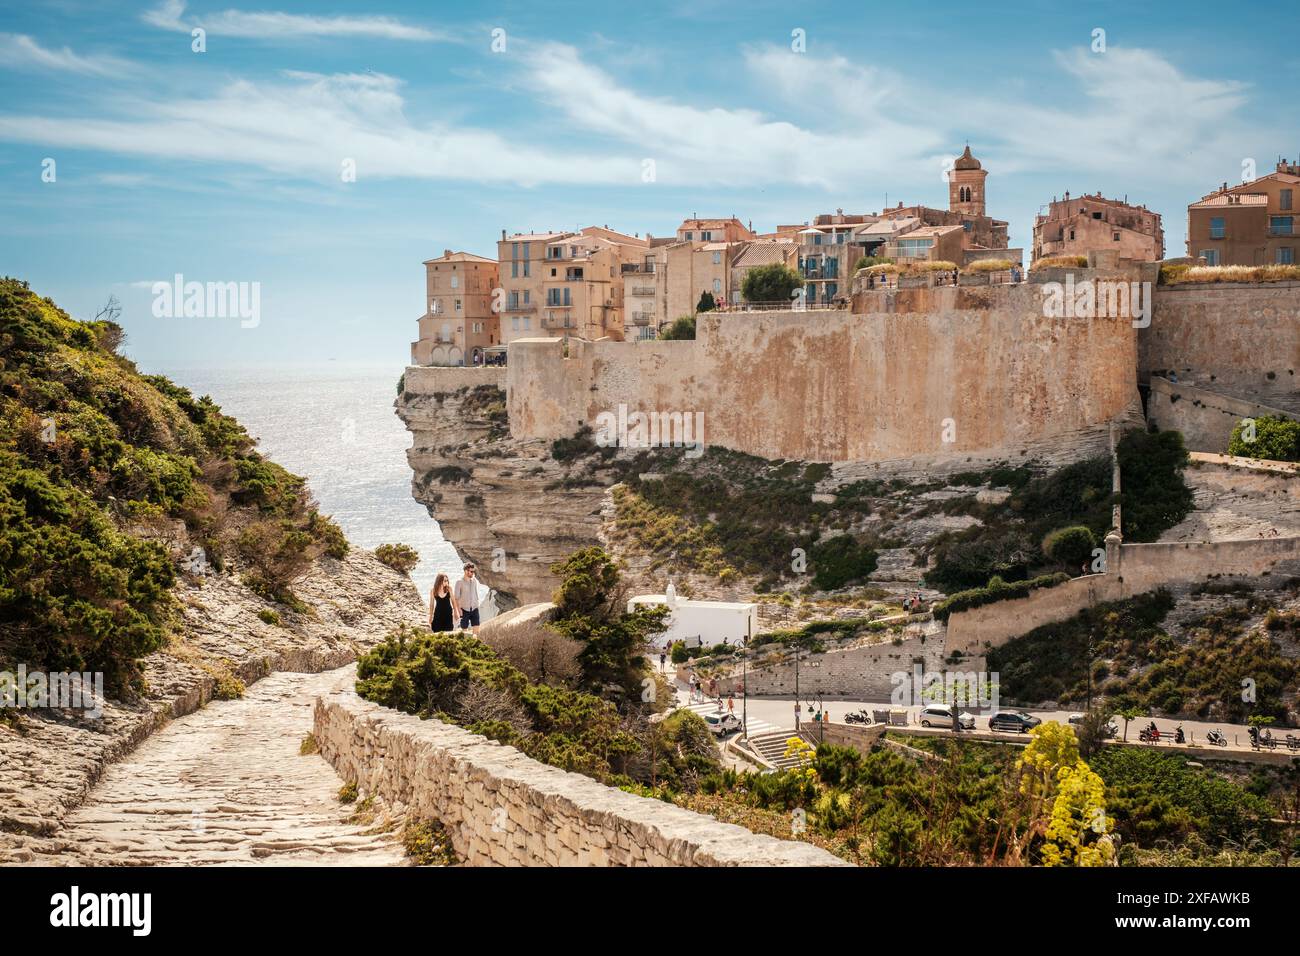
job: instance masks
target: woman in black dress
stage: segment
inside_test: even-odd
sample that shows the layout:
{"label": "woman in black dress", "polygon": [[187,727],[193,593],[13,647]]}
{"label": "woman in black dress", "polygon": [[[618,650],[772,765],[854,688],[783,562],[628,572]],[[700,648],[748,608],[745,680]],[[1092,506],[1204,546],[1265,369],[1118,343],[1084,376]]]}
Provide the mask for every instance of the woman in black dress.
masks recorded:
{"label": "woman in black dress", "polygon": [[452,631],[458,615],[455,606],[455,602],[448,576],[444,573],[439,573],[436,577],[430,596],[430,606],[431,610],[430,623],[431,630],[435,632]]}

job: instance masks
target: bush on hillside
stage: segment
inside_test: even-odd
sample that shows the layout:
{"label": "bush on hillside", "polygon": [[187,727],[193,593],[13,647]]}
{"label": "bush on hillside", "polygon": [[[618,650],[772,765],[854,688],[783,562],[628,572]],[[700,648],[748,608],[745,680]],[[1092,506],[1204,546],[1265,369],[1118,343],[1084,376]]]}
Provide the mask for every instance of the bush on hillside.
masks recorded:
{"label": "bush on hillside", "polygon": [[1078,569],[1085,563],[1091,561],[1093,551],[1096,546],[1096,540],[1090,529],[1080,524],[1059,529],[1048,535],[1044,542],[1043,550],[1050,558],[1073,569]]}
{"label": "bush on hillside", "polygon": [[393,544],[383,544],[377,547],[374,553],[377,560],[401,574],[409,574],[419,562],[419,553],[413,547],[400,543]]}
{"label": "bush on hillside", "polygon": [[994,576],[985,587],[958,592],[935,605],[931,612],[936,619],[946,621],[952,613],[971,609],[1006,600],[1025,597],[1035,590],[1052,587],[1070,580],[1070,575],[1062,573],[1055,573],[1024,581],[1006,582]]}
{"label": "bush on hillside", "polygon": [[1251,431],[1248,422],[1243,420],[1234,427],[1227,451],[1230,455],[1274,461],[1300,462],[1300,422],[1269,416],[1260,416],[1254,420],[1254,440],[1246,440]]}

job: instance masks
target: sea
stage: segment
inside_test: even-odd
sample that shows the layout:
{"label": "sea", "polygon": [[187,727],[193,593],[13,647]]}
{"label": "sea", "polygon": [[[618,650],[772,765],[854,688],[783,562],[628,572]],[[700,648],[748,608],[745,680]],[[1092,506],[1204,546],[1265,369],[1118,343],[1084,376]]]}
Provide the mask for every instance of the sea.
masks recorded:
{"label": "sea", "polygon": [[142,363],[142,371],[161,373],[198,395],[209,395],[228,414],[238,419],[257,441],[260,451],[295,474],[305,476],[322,512],[332,516],[353,544],[370,549],[385,543],[405,543],[418,551],[421,559],[411,575],[425,600],[438,571],[447,572],[453,581],[461,576],[461,560],[452,544],[444,538],[437,523],[411,495],[412,474],[405,455],[412,439],[392,408],[402,367],[329,364],[309,367],[151,368]]}

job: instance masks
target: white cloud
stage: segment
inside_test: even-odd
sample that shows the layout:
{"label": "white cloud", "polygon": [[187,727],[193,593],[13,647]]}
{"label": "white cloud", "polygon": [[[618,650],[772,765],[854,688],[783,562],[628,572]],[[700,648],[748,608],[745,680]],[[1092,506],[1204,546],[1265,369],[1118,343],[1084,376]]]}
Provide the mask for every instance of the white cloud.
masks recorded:
{"label": "white cloud", "polygon": [[45,48],[29,36],[21,34],[0,33],[0,64],[16,68],[32,68],[47,69],[99,76],[112,76],[131,70],[131,65],[126,61],[110,56],[84,56],[76,53],[66,46],[58,50]]}
{"label": "white cloud", "polygon": [[365,37],[419,41],[439,39],[441,35],[425,28],[411,25],[387,16],[312,16],[270,11],[262,12],[247,12],[231,9],[205,16],[196,16],[188,23],[182,20],[186,5],[182,0],[167,0],[159,6],[145,11],[141,19],[159,28],[189,33],[196,26],[203,27],[210,35],[262,39],[297,37]]}

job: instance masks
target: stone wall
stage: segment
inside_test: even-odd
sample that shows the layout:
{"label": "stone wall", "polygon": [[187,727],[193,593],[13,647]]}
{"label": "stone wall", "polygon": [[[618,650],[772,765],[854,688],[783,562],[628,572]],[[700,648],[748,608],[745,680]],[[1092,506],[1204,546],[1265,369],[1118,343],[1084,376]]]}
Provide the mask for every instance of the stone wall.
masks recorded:
{"label": "stone wall", "polygon": [[921,288],[866,295],[866,314],[839,311],[706,314],[699,316],[696,341],[600,342],[569,340],[567,357],[559,339],[529,339],[512,343],[507,379],[511,435],[516,438],[558,439],[625,403],[631,411],[704,413],[704,442],[773,459],[834,461],[924,458],[959,461],[975,456],[1023,460],[1057,436],[1099,430],[1103,442],[1106,423],[1127,414],[1135,403],[1136,337],[1130,319],[1045,319],[1041,288],[1029,284],[1017,286]]}
{"label": "stone wall", "polygon": [[507,368],[500,366],[457,367],[408,366],[404,373],[404,391],[422,395],[452,392],[460,388],[490,385],[505,389]]}
{"label": "stone wall", "polygon": [[1064,620],[1095,604],[1119,599],[1122,595],[1117,578],[1106,574],[1094,574],[1073,579],[1054,587],[1035,590],[1023,598],[1007,600],[951,614],[948,620],[944,652],[980,656],[986,648],[999,646],[1039,626]]}
{"label": "stone wall", "polygon": [[[879,643],[841,649],[830,649],[826,653],[801,656],[799,666],[799,690],[801,696],[820,696],[824,699],[845,699],[888,700],[894,685],[890,678],[896,672],[911,673],[914,663],[921,663],[926,671],[942,671],[945,652],[943,629],[934,621],[921,625],[911,625],[905,632],[906,636],[897,643],[886,637]],[[765,665],[761,661],[746,668],[750,696],[793,696],[795,692],[795,665],[792,657],[779,663]],[[725,689],[741,679],[741,671],[737,667],[722,683]]]}
{"label": "stone wall", "polygon": [[1300,283],[1157,286],[1152,324],[1138,333],[1139,380],[1145,383],[1150,377],[1176,370],[1179,381],[1272,406],[1300,412]]}
{"label": "stone wall", "polygon": [[530,759],[518,751],[452,725],[403,714],[345,693],[316,699],[314,733],[322,755],[346,781],[357,783],[361,796],[373,795],[417,818],[438,820],[445,828],[458,855],[470,865],[557,866],[576,865],[729,866],[837,866],[849,864],[810,844],[762,835],[659,801],[635,796]]}
{"label": "stone wall", "polygon": [[1172,383],[1161,377],[1152,376],[1150,380],[1150,392],[1147,403],[1147,419],[1163,430],[1175,430],[1182,433],[1188,450],[1223,454],[1227,451],[1233,429],[1243,418],[1258,418],[1263,416],[1294,417],[1287,411],[1222,394],[1211,388],[1195,387],[1181,383]]}
{"label": "stone wall", "polygon": [[1123,544],[1118,551],[1118,563],[1111,559],[1106,573],[1076,578],[1055,587],[1037,590],[1026,596],[949,615],[944,651],[978,655],[988,648],[997,647],[1042,625],[1062,621],[1097,603],[1121,600],[1162,587],[1182,587],[1215,581],[1241,580],[1278,586],[1283,579],[1300,574],[1300,536],[1209,542],[1166,542]]}

